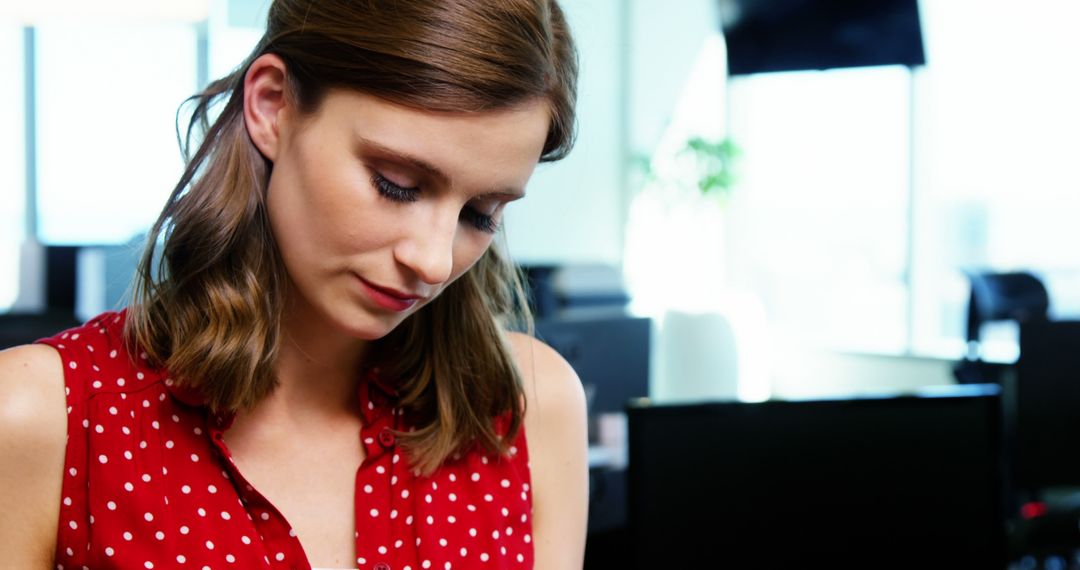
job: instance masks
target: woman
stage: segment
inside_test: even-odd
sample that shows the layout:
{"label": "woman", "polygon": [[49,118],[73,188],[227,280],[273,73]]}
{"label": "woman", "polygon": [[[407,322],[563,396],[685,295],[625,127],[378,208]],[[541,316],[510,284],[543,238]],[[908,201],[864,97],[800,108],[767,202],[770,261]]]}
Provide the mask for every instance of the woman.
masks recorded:
{"label": "woman", "polygon": [[[504,205],[519,198],[537,162],[562,157],[571,147],[576,62],[566,23],[555,0],[372,1],[278,0],[270,8],[267,33],[245,65],[197,97],[192,123],[206,131],[151,234],[132,306],[36,344],[0,353],[0,541],[6,567],[121,568],[369,568],[376,569],[581,567],[587,499],[584,402],[580,384],[569,366],[541,342],[502,330],[505,314],[523,297],[493,240]],[[160,272],[153,260],[160,241]]]}

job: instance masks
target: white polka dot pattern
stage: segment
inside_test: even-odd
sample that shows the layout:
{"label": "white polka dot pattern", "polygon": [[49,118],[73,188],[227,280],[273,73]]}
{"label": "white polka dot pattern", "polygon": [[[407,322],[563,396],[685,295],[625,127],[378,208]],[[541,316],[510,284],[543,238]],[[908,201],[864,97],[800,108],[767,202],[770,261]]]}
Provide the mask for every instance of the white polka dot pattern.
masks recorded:
{"label": "white polka dot pattern", "polygon": [[[174,385],[164,373],[129,355],[122,342],[123,312],[104,314],[78,328],[41,341],[58,349],[64,362],[68,399],[69,433],[56,557],[57,568],[229,568],[310,569],[299,539],[281,514],[237,471],[222,437],[232,418],[210,414],[196,396]],[[534,560],[531,532],[532,506],[526,440],[521,431],[508,457],[489,457],[478,450],[460,454],[430,477],[416,475],[396,443],[394,431],[407,431],[406,416],[393,408],[393,393],[372,376],[360,389],[364,428],[360,434],[367,456],[356,477],[356,563],[360,569],[395,570],[422,568],[531,568]],[[504,429],[503,418],[496,418],[496,429]]]}

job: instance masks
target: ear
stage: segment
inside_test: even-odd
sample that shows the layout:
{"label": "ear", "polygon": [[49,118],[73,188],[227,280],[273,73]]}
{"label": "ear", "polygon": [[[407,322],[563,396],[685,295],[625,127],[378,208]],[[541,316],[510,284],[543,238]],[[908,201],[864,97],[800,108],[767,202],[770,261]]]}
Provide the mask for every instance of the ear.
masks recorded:
{"label": "ear", "polygon": [[289,103],[286,94],[286,67],[282,59],[274,54],[264,54],[256,59],[247,70],[244,81],[244,120],[250,138],[261,153],[271,162],[275,161],[280,150],[281,140],[281,131],[279,127],[288,112]]}

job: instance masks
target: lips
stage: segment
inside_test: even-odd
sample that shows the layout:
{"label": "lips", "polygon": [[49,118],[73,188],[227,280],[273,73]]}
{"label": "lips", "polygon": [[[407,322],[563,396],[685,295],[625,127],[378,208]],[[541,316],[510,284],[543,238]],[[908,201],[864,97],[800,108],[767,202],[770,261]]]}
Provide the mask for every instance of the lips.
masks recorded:
{"label": "lips", "polygon": [[410,294],[399,291],[395,289],[378,285],[358,276],[359,281],[362,289],[373,302],[381,308],[397,312],[406,310],[413,306],[421,297],[417,295]]}

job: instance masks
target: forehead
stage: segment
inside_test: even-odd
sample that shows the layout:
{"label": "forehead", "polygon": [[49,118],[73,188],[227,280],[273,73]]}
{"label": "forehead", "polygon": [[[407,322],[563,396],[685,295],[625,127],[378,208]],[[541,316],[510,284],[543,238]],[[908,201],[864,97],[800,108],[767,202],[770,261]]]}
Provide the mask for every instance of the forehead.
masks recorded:
{"label": "forehead", "polygon": [[362,92],[335,90],[330,91],[311,119],[311,127],[319,131],[319,137],[337,137],[334,141],[356,146],[362,141],[372,141],[378,147],[416,158],[444,173],[454,185],[477,186],[498,185],[523,187],[540,158],[550,125],[550,107],[545,99],[532,99],[510,108],[476,112],[445,112],[421,110],[394,103]]}

